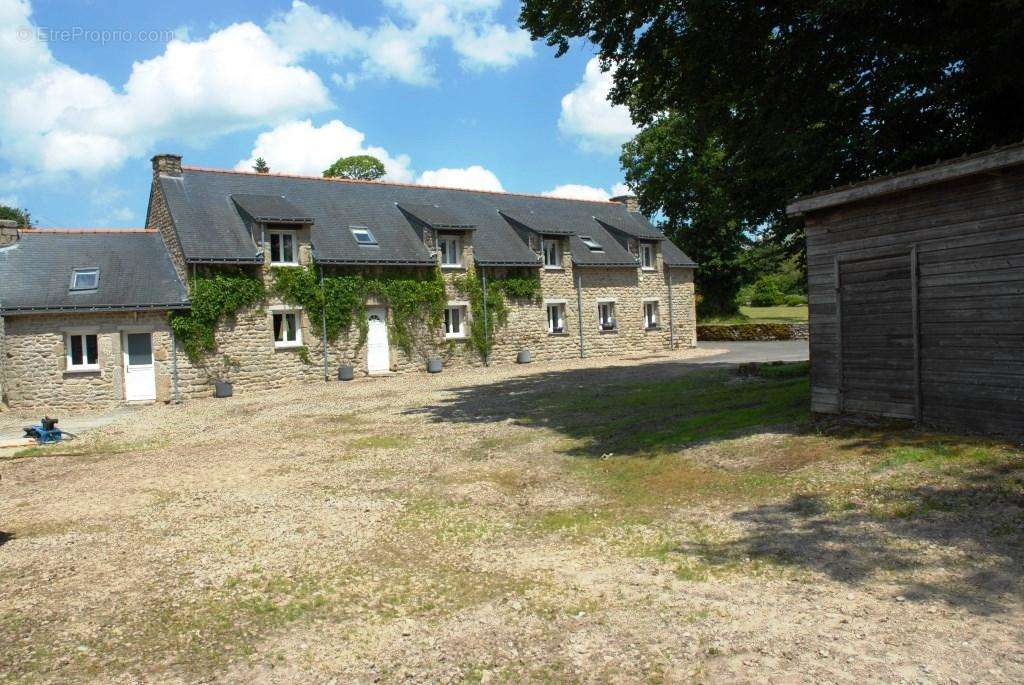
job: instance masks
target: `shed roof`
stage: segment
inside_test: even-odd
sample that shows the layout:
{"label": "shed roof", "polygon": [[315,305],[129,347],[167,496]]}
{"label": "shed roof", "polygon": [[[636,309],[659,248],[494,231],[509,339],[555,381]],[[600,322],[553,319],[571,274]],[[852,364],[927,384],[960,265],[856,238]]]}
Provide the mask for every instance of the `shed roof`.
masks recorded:
{"label": "shed roof", "polygon": [[956,179],[965,176],[989,172],[1005,167],[1024,164],[1024,143],[1018,143],[954,159],[942,161],[930,166],[914,169],[888,176],[869,179],[862,182],[801,197],[788,205],[786,211],[789,216],[799,216],[820,210]]}
{"label": "shed roof", "polygon": [[[177,276],[161,237],[156,231],[125,229],[114,229],[101,231],[32,229],[22,231],[18,242],[0,251],[0,314],[76,311],[144,310],[185,308],[188,304],[187,291]],[[75,269],[99,269],[99,278],[95,290],[70,291]]]}
{"label": "shed roof", "polygon": [[[482,266],[538,266],[539,258],[502,215],[520,217],[536,217],[541,226],[561,228],[565,235],[591,235],[606,248],[603,253],[593,253],[576,240],[572,240],[573,258],[585,266],[636,265],[628,251],[621,247],[598,220],[639,230],[640,223],[650,226],[642,216],[630,213],[624,204],[416,185],[252,173],[184,167],[181,176],[158,176],[188,262],[218,261],[233,262],[260,261],[258,250],[231,196],[238,195],[279,196],[312,217],[313,258],[322,263],[433,265],[435,261],[416,232],[414,218],[430,226],[474,227],[474,259]],[[357,244],[348,227],[355,225],[369,227],[379,244],[373,249]]]}

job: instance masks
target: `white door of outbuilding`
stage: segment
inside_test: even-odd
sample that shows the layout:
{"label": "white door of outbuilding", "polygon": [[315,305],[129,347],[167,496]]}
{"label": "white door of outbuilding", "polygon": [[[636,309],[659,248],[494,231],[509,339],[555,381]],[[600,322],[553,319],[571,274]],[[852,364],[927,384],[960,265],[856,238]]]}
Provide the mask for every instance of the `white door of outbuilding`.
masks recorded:
{"label": "white door of outbuilding", "polygon": [[366,310],[368,328],[367,335],[367,369],[369,373],[387,373],[390,369],[390,356],[388,336],[386,321],[386,309],[381,307],[373,307]]}

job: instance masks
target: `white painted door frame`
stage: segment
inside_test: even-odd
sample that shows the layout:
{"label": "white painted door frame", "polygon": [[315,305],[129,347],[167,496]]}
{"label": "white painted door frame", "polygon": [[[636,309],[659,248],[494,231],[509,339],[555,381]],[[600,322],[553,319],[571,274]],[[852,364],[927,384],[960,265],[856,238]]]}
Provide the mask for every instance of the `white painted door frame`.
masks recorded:
{"label": "white painted door frame", "polygon": [[390,352],[387,327],[387,311],[385,307],[367,307],[366,312],[368,329],[366,346],[367,352],[367,371],[371,374],[378,374],[390,372]]}
{"label": "white painted door frame", "polygon": [[[125,397],[125,401],[152,401],[156,399],[155,362],[153,352],[153,333],[149,330],[123,330],[122,335],[122,349]],[[147,352],[142,344],[142,339],[147,336],[149,341],[148,352],[148,363],[144,363]],[[133,338],[138,347],[135,351],[135,359],[131,354],[130,345]]]}

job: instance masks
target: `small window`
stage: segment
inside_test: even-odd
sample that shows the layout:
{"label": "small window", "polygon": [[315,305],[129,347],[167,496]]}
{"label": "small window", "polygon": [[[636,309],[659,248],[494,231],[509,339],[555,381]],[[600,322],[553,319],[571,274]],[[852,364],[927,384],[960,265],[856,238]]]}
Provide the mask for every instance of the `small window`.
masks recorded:
{"label": "small window", "polygon": [[277,312],[273,314],[273,324],[275,347],[277,348],[298,347],[302,345],[301,333],[301,325],[300,312]]}
{"label": "small window", "polygon": [[466,337],[466,330],[467,308],[465,305],[451,305],[445,308],[444,317],[444,330],[446,338],[462,338]]}
{"label": "small window", "polygon": [[547,305],[547,322],[548,332],[552,334],[558,334],[565,333],[565,305],[560,303]]}
{"label": "small window", "polygon": [[615,302],[599,302],[598,306],[599,322],[600,330],[605,331],[609,331],[616,330],[617,326],[615,315]]}
{"label": "small window", "polygon": [[655,270],[654,245],[646,243],[641,243],[639,248],[640,252],[640,259],[641,265],[644,270]]}
{"label": "small window", "polygon": [[98,336],[94,334],[72,334],[67,336],[66,344],[67,360],[67,371],[93,371],[99,369],[98,354]]}
{"label": "small window", "polygon": [[271,264],[282,265],[293,265],[297,264],[296,255],[296,237],[294,232],[288,231],[270,231],[270,240]]}
{"label": "small window", "polygon": [[554,269],[562,267],[562,256],[561,241],[556,239],[542,239],[541,242],[544,264],[545,267]]}
{"label": "small window", "polygon": [[648,301],[644,303],[644,327],[647,329],[654,329],[658,327],[658,301]]}
{"label": "small window", "polygon": [[354,238],[358,244],[370,246],[378,244],[377,241],[371,231],[365,227],[352,226],[350,229]]}
{"label": "small window", "polygon": [[438,241],[438,247],[441,257],[441,265],[454,267],[461,266],[461,259],[462,253],[460,237],[447,235],[449,236],[439,236]]}
{"label": "small window", "polygon": [[74,269],[72,280],[70,291],[85,291],[98,289],[99,269],[93,268],[89,269]]}
{"label": "small window", "polygon": [[603,252],[603,247],[590,236],[584,235],[580,235],[579,238],[591,251],[596,252]]}

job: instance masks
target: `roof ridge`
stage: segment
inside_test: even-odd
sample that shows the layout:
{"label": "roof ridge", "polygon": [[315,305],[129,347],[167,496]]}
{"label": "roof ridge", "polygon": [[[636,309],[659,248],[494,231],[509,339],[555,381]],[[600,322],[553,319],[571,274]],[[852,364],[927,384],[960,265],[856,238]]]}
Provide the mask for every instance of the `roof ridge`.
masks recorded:
{"label": "roof ridge", "polygon": [[29,228],[19,228],[20,233],[52,234],[57,235],[80,234],[112,234],[133,235],[158,233],[157,229],[131,227],[132,228],[119,228],[115,227],[103,228],[75,227],[33,227]]}
{"label": "roof ridge", "polygon": [[401,187],[435,189],[484,194],[559,200],[573,202],[586,202],[604,205],[617,205],[625,207],[622,203],[606,200],[598,200],[578,198],[570,198],[532,193],[525,193],[505,191],[494,191],[468,188],[374,180],[374,181],[351,179],[318,177],[309,175],[278,173],[271,172],[266,174],[258,172],[188,165],[182,165],[182,171],[196,171],[200,172],[286,178],[367,185],[380,185]]}

